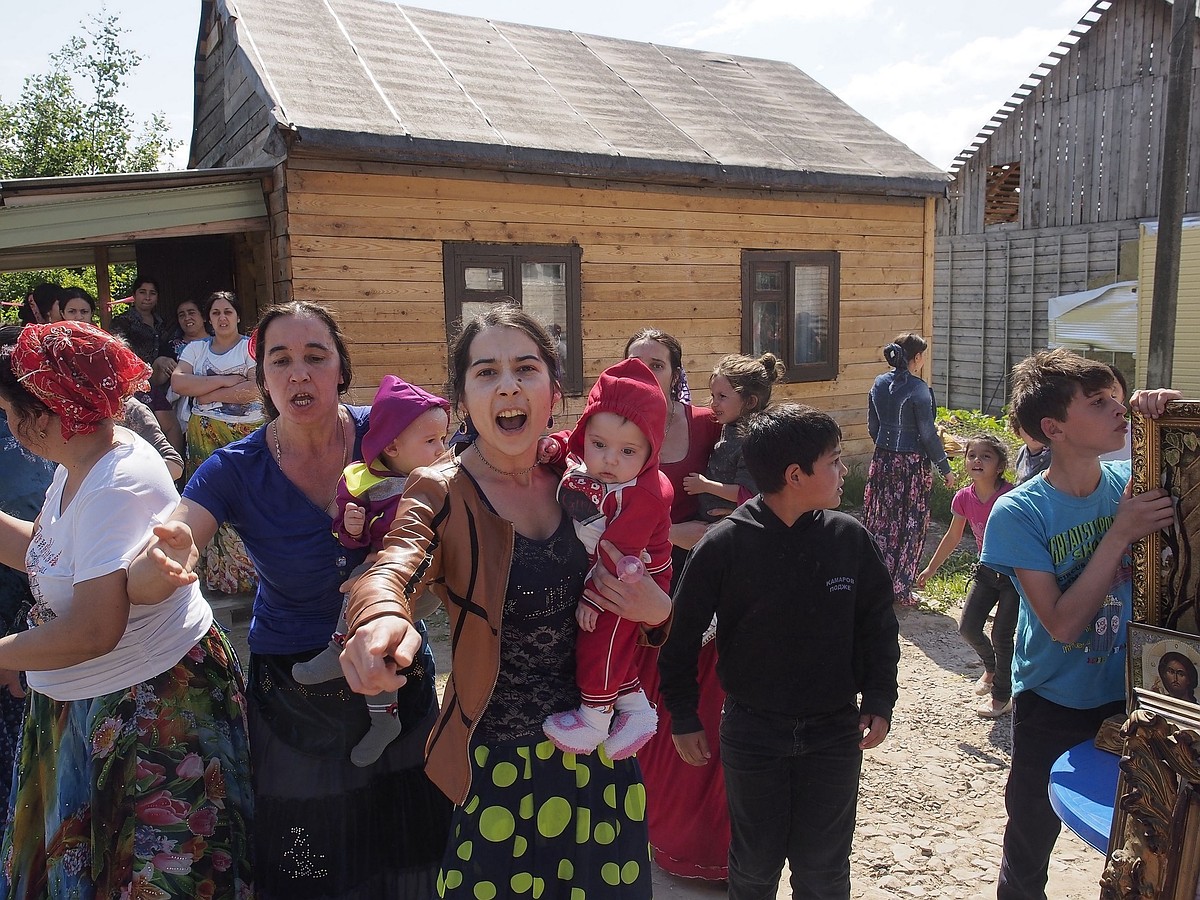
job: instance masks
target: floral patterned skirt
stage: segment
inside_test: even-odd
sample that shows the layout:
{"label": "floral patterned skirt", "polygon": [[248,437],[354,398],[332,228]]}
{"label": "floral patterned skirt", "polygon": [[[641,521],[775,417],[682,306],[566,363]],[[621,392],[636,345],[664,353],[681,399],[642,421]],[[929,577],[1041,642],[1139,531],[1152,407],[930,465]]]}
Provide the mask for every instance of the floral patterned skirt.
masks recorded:
{"label": "floral patterned skirt", "polygon": [[874,537],[892,577],[896,602],[906,606],[916,604],[911,591],[923,554],[930,514],[930,495],[933,484],[933,474],[927,457],[921,453],[900,453],[877,447],[871,460],[865,494],[862,524]]}
{"label": "floral patterned skirt", "polygon": [[0,860],[0,896],[13,900],[89,900],[199,898],[206,900],[248,900],[253,896],[250,855],[252,819],[250,763],[241,674],[234,653],[216,626],[169,671],[133,687],[88,700],[57,701],[31,691]]}
{"label": "floral patterned skirt", "polygon": [[[227,523],[222,523],[202,555],[200,563],[204,585],[208,589],[229,594],[254,593],[257,588],[257,576],[240,537]],[[194,413],[188,421],[186,475],[189,480],[200,465],[215,451],[252,433],[261,423],[230,423]]]}

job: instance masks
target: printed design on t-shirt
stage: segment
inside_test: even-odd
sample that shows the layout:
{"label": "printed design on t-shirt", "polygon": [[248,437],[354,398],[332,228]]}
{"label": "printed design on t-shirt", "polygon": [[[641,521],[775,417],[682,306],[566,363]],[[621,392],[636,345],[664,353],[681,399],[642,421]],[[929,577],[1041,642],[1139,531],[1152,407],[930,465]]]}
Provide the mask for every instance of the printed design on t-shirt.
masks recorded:
{"label": "printed design on t-shirt", "polygon": [[[1101,664],[1122,646],[1118,641],[1123,633],[1123,602],[1121,597],[1127,594],[1132,580],[1131,557],[1126,553],[1122,558],[1104,601],[1094,619],[1077,641],[1061,645],[1064,652],[1083,651],[1088,655],[1087,664]],[[1049,549],[1055,568],[1059,589],[1065,592],[1082,573],[1099,543],[1115,518],[1110,515],[1076,525],[1064,532],[1050,538]]]}
{"label": "printed design on t-shirt", "polygon": [[607,486],[580,468],[567,474],[561,481],[558,493],[558,501],[573,522],[577,535],[590,556],[594,554],[607,524],[602,511]]}
{"label": "printed design on t-shirt", "polygon": [[851,576],[837,576],[826,581],[826,591],[830,594],[838,592],[852,592],[855,587],[855,579]]}
{"label": "printed design on t-shirt", "polygon": [[47,538],[42,530],[38,530],[33,534],[26,557],[26,563],[30,590],[35,602],[28,615],[29,626],[43,625],[57,617],[46,601],[40,585],[40,576],[57,565],[62,551],[55,550],[52,541]]}
{"label": "printed design on t-shirt", "polygon": [[[245,418],[254,414],[256,404],[252,402],[248,403],[232,403],[223,401],[218,403],[203,403],[204,410],[233,419]],[[213,365],[211,357],[206,357],[201,366],[201,371],[194,374],[206,376],[236,374],[249,377],[248,373],[240,366],[232,366],[221,368]]]}

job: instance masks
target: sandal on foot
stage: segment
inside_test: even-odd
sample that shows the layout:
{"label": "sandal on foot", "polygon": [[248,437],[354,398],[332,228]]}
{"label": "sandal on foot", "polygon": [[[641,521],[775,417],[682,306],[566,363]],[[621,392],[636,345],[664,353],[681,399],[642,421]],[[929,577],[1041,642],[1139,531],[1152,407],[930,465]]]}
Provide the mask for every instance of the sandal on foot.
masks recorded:
{"label": "sandal on foot", "polygon": [[1003,716],[1011,712],[1012,708],[1012,700],[1010,699],[1004,702],[1001,706],[997,707],[992,699],[988,699],[976,709],[976,714],[981,717],[995,719]]}

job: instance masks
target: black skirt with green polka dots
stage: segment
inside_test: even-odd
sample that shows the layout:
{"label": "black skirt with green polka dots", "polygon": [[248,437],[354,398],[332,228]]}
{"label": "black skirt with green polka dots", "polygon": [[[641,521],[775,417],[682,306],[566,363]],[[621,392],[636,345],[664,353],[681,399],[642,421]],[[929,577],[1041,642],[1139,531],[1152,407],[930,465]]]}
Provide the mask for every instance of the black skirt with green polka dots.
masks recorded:
{"label": "black skirt with green polka dots", "polygon": [[466,803],[454,810],[450,839],[438,878],[439,897],[472,900],[527,896],[536,900],[643,900],[652,896],[645,790],[636,759],[612,762],[601,748],[591,755],[566,754],[547,741],[474,747],[472,791]]}

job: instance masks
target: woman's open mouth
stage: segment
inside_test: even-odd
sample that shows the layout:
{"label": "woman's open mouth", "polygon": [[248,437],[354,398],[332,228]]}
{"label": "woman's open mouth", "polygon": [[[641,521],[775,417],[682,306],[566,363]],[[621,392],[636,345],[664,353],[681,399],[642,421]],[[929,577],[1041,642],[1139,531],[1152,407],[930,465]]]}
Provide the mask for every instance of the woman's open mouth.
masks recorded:
{"label": "woman's open mouth", "polygon": [[313,395],[306,393],[302,393],[293,396],[291,400],[293,405],[301,407],[306,407],[314,401]]}
{"label": "woman's open mouth", "polygon": [[521,430],[524,426],[527,420],[527,415],[522,412],[514,410],[506,410],[499,413],[496,418],[498,427],[503,431],[508,431],[513,432]]}

